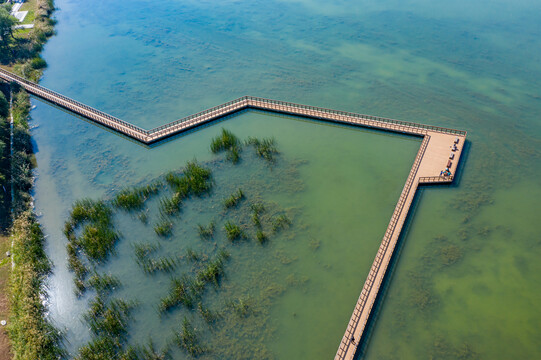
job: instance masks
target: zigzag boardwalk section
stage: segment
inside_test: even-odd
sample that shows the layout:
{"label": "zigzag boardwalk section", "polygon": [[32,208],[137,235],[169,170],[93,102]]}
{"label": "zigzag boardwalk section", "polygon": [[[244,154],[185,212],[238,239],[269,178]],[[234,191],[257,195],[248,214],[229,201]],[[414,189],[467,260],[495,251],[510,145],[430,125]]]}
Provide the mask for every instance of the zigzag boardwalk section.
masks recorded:
{"label": "zigzag boardwalk section", "polygon": [[370,128],[381,130],[407,134],[423,138],[422,142],[378,250],[335,356],[335,360],[354,359],[385,276],[395,248],[417,190],[419,185],[451,183],[455,175],[441,176],[441,171],[448,167],[452,175],[456,173],[467,133],[464,131],[403,121],[292,103],[249,96],[245,96],[150,130],[146,130],[81,103],[22,78],[0,68],[0,80],[17,83],[30,93],[106,127],[132,138],[144,144],[152,144],[175,135],[195,128],[204,124],[245,109],[254,109]]}

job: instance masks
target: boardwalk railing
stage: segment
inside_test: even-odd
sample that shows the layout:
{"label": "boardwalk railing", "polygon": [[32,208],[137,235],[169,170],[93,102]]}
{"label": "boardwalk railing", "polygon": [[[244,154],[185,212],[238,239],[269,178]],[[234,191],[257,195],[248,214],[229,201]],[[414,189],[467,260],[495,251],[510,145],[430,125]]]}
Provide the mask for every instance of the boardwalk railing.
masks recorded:
{"label": "boardwalk railing", "polygon": [[148,136],[148,131],[139,127],[84,104],[58,93],[4,70],[0,68],[0,77],[9,82],[16,82],[29,92],[46,100],[75,112],[83,116],[119,131],[144,142]]}
{"label": "boardwalk railing", "polygon": [[32,82],[0,68],[0,79],[10,82],[17,82],[29,92],[96,122],[133,138],[146,144],[155,143],[165,138],[193,128],[205,123],[247,108],[251,108],[319,119],[328,121],[339,122],[418,135],[425,135],[428,131],[465,136],[465,131],[380,117],[293,103],[251,96],[245,96],[152,129],[146,130],[77,101]]}
{"label": "boardwalk railing", "polygon": [[450,176],[438,176],[424,177],[420,177],[419,179],[419,183],[422,184],[441,183],[449,183],[453,182],[454,176],[452,175],[448,175]]}

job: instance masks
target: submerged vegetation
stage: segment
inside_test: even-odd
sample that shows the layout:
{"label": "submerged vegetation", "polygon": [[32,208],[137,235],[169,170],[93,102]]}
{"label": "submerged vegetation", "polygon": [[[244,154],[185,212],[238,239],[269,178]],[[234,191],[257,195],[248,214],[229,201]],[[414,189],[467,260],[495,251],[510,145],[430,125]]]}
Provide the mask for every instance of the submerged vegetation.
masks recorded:
{"label": "submerged vegetation", "polygon": [[[75,274],[74,282],[78,293],[81,294],[85,291],[85,286],[84,281],[88,272],[88,267],[85,263],[89,262],[95,264],[106,261],[110,253],[114,252],[115,245],[120,236],[114,230],[112,220],[112,209],[103,201],[96,201],[89,199],[83,199],[75,202],[70,213],[69,220],[65,223],[64,232],[68,240],[67,250],[68,254],[68,266]],[[77,229],[83,226],[80,237],[76,235]],[[82,255],[86,255],[86,262]]]}
{"label": "submerged vegetation", "polygon": [[224,200],[223,204],[225,209],[230,209],[228,208],[236,207],[241,200],[245,198],[244,194],[240,188],[237,191]]}
{"label": "submerged vegetation", "polygon": [[230,241],[246,238],[246,235],[243,229],[238,225],[229,220],[225,222],[224,227],[227,237]]}
{"label": "submerged vegetation", "polygon": [[154,230],[157,235],[161,237],[167,237],[171,235],[172,231],[173,225],[171,221],[165,218],[162,218],[159,222],[154,225]]}
{"label": "submerged vegetation", "polygon": [[198,224],[198,233],[200,238],[203,239],[209,239],[213,237],[215,229],[215,223],[211,221],[209,225],[205,226],[200,224]]}
{"label": "submerged vegetation", "polygon": [[134,249],[136,257],[136,261],[138,265],[142,268],[145,273],[152,274],[158,271],[167,272],[172,272],[177,265],[177,259],[170,257],[164,257],[156,258],[150,257],[159,249],[159,245],[147,244],[135,244]]}
{"label": "submerged vegetation", "polygon": [[212,139],[210,147],[211,151],[216,154],[220,152],[225,151],[227,154],[226,158],[235,164],[240,161],[240,153],[242,150],[242,146],[240,141],[237,136],[228,130],[222,129],[221,134]]}
{"label": "submerged vegetation", "polygon": [[291,224],[291,220],[284,214],[282,214],[273,219],[272,223],[273,225],[273,231],[276,232],[282,229],[289,227]]}
{"label": "submerged vegetation", "polygon": [[182,199],[192,195],[200,197],[210,192],[212,188],[213,184],[212,174],[210,169],[201,166],[195,161],[188,161],[183,170],[181,176],[171,172],[165,176],[166,181],[174,191],[176,194],[177,192]]}
{"label": "submerged vegetation", "polygon": [[269,162],[275,162],[275,155],[279,153],[276,147],[274,138],[268,138],[258,139],[254,137],[249,137],[246,141],[246,145],[252,145],[254,148],[257,155],[265,160]]}
{"label": "submerged vegetation", "polygon": [[145,201],[152,195],[156,194],[158,191],[159,184],[155,183],[146,186],[129,188],[126,188],[120,191],[116,196],[113,201],[113,205],[118,208],[128,211],[140,210],[143,206]]}
{"label": "submerged vegetation", "polygon": [[[166,358],[169,354],[171,342],[164,349],[156,350],[151,342],[146,346],[127,346],[128,328],[134,302],[108,298],[121,284],[118,278],[111,274],[101,274],[97,271],[114,252],[121,235],[115,229],[115,218],[119,212],[129,212],[132,219],[138,216],[145,224],[150,217],[149,211],[157,211],[156,218],[153,228],[157,239],[171,236],[183,205],[211,195],[215,184],[211,170],[194,160],[188,162],[180,171],[167,173],[162,177],[168,187],[160,187],[159,181],[146,185],[123,189],[113,196],[110,201],[85,199],[75,202],[64,228],[68,243],[69,268],[74,272],[77,291],[81,295],[86,289],[95,289],[97,294],[85,319],[94,335],[91,342],[79,349],[77,359],[127,359]],[[168,313],[180,307],[207,324],[218,322],[233,314],[237,319],[242,319],[253,313],[251,300],[241,297],[234,301],[223,302],[226,309],[214,311],[205,306],[206,295],[219,291],[226,278],[227,263],[231,255],[226,249],[219,246],[218,242],[228,239],[227,247],[237,240],[253,238],[261,244],[269,241],[269,234],[288,227],[292,222],[273,205],[252,200],[249,207],[239,205],[248,199],[242,189],[238,188],[225,199],[209,199],[212,209],[219,211],[208,224],[197,224],[195,236],[208,241],[202,242],[204,247],[215,246],[209,251],[184,247],[180,253],[163,255],[162,241],[140,242],[132,244],[135,261],[144,273],[150,276],[161,276],[157,273],[170,273],[171,278],[168,292],[155,305],[160,314]],[[205,352],[190,321],[186,320],[172,341],[191,356],[198,356]],[[241,146],[237,137],[224,129],[218,141],[214,141],[213,148],[222,151],[228,151]],[[252,137],[247,143],[259,149],[258,156],[270,161],[275,153],[274,140],[255,141]],[[159,193],[162,189],[167,192],[154,201],[146,202],[150,197]],[[224,219],[225,213],[217,209],[233,210],[230,219]],[[223,226],[224,231],[216,234],[216,226]]]}
{"label": "submerged vegetation", "polygon": [[175,341],[178,346],[192,356],[197,357],[205,352],[204,348],[200,345],[195,328],[193,326],[186,317],[184,317],[181,331],[178,332],[175,337]]}
{"label": "submerged vegetation", "polygon": [[131,302],[127,302],[121,299],[113,299],[107,302],[99,295],[91,302],[89,311],[84,317],[93,335],[93,340],[88,344],[79,349],[79,355],[76,359],[108,359],[121,358],[133,350],[126,350],[125,346],[127,338],[128,324],[131,317],[131,312],[136,303]]}

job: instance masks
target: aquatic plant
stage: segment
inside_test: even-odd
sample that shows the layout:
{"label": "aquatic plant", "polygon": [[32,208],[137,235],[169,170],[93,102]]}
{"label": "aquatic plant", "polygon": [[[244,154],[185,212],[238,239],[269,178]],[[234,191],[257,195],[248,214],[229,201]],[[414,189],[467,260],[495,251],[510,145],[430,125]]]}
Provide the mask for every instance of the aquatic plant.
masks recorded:
{"label": "aquatic plant", "polygon": [[94,275],[87,280],[88,287],[92,287],[96,290],[98,294],[104,294],[120,286],[121,284],[120,280],[116,277],[112,275],[108,274],[102,274],[94,273]]}
{"label": "aquatic plant", "polygon": [[188,161],[184,168],[183,167],[182,175],[178,175],[173,173],[168,173],[165,178],[167,182],[176,193],[178,193],[180,198],[182,199],[191,195],[201,196],[207,193],[212,189],[213,185],[212,172],[207,168],[205,168],[198,164],[196,160]]}
{"label": "aquatic plant", "polygon": [[155,252],[160,248],[160,244],[158,243],[153,244],[147,243],[134,243],[133,246],[137,261],[140,261],[145,259],[150,255]]}
{"label": "aquatic plant", "polygon": [[194,262],[198,261],[201,259],[201,255],[192,249],[191,248],[187,248],[186,251],[186,256],[187,260]]}
{"label": "aquatic plant", "polygon": [[204,349],[199,343],[195,329],[185,316],[184,318],[181,331],[177,333],[175,337],[175,341],[180,348],[184,350],[189,354],[194,357],[196,357],[204,353]]}
{"label": "aquatic plant", "polygon": [[133,348],[128,348],[125,352],[123,349],[127,339],[127,331],[132,309],[137,305],[133,302],[128,302],[121,299],[112,299],[110,302],[106,303],[102,296],[98,295],[90,304],[88,312],[83,317],[87,324],[88,324],[93,335],[92,341],[79,349],[79,354],[76,359],[132,359],[135,353]]}
{"label": "aquatic plant", "polygon": [[253,313],[252,302],[253,301],[249,298],[245,299],[246,298],[239,298],[234,301],[229,301],[227,305],[227,306],[231,308],[235,314],[239,317],[246,317],[251,314]]}
{"label": "aquatic plant", "polygon": [[204,285],[199,282],[196,282],[191,278],[185,275],[180,278],[172,278],[170,288],[168,295],[160,300],[158,308],[159,312],[165,312],[179,305],[183,305],[189,309],[193,308],[194,304],[198,299]]}
{"label": "aquatic plant", "polygon": [[74,229],[83,223],[88,221],[94,223],[109,224],[112,220],[112,212],[109,206],[103,201],[96,201],[88,198],[84,198],[75,202],[70,213],[69,220],[71,224],[71,229]]}
{"label": "aquatic plant", "polygon": [[264,211],[265,213],[265,208],[263,204],[261,203],[254,203],[250,205],[252,212],[252,221],[254,225],[258,230],[262,230],[262,226],[260,216]]}
{"label": "aquatic plant", "polygon": [[[68,268],[75,273],[74,282],[77,294],[80,295],[85,292],[86,286],[84,282],[88,271],[87,267],[81,258],[84,254],[88,260],[92,262],[97,263],[106,261],[109,255],[114,252],[114,248],[120,235],[114,231],[112,219],[112,211],[108,205],[102,201],[96,201],[87,198],[76,201],[72,207],[69,218],[64,225],[64,233],[68,239],[68,243],[66,247],[68,255]],[[77,238],[75,230],[84,225],[81,235]]]}
{"label": "aquatic plant", "polygon": [[79,348],[79,352],[75,359],[78,360],[107,360],[117,358],[122,349],[122,343],[115,339],[110,337],[104,336],[94,338],[91,342]]}
{"label": "aquatic plant", "polygon": [[212,188],[213,183],[212,178],[212,174],[210,170],[201,166],[195,161],[188,161],[183,170],[183,178],[188,183],[189,194],[200,196],[210,191]]}
{"label": "aquatic plant", "polygon": [[148,215],[145,211],[141,211],[137,216],[140,221],[144,224],[148,224]]}
{"label": "aquatic plant", "polygon": [[234,207],[236,207],[241,200],[245,198],[243,191],[239,188],[236,192],[232,194],[227,198],[223,201],[224,208],[227,209]]}
{"label": "aquatic plant", "polygon": [[[133,360],[167,360],[172,358],[169,354],[169,350],[167,346],[164,350],[158,350],[151,339],[149,339],[148,344],[144,345],[134,348],[134,355]],[[127,360],[125,356],[122,360]]]}
{"label": "aquatic plant", "polygon": [[134,251],[136,258],[136,262],[142,269],[142,270],[148,274],[152,274],[158,271],[169,272],[175,269],[178,264],[177,258],[171,257],[165,257],[153,258],[150,256],[160,248],[160,244],[134,244]]}
{"label": "aquatic plant", "polygon": [[167,219],[163,218],[160,221],[154,225],[154,229],[156,234],[159,236],[163,237],[167,237],[171,235],[173,226],[172,222]]}
{"label": "aquatic plant", "polygon": [[261,230],[259,228],[256,233],[256,237],[257,241],[261,244],[265,243],[268,239],[267,235]]}
{"label": "aquatic plant", "polygon": [[213,153],[218,153],[224,151],[228,152],[226,158],[234,163],[238,163],[240,159],[240,153],[242,150],[241,143],[237,136],[236,136],[231,132],[227,130],[222,128],[221,134],[212,139],[211,143],[210,148]]}
{"label": "aquatic plant", "polygon": [[212,283],[216,286],[219,286],[219,282],[224,273],[224,262],[230,257],[229,253],[224,250],[220,250],[216,256],[212,260],[207,263],[205,268],[197,273],[196,280],[202,281],[206,283]]}
{"label": "aquatic plant", "polygon": [[284,214],[283,214],[276,217],[272,220],[273,230],[273,232],[276,232],[280,230],[290,226],[291,224],[291,220]]}
{"label": "aquatic plant", "polygon": [[77,240],[77,244],[84,252],[89,259],[96,262],[104,261],[112,251],[113,252],[117,240],[119,239],[119,235],[109,226],[99,223],[97,224],[89,224],[84,227],[81,237]]}
{"label": "aquatic plant", "polygon": [[260,140],[254,137],[249,137],[246,141],[246,145],[252,145],[255,149],[257,155],[262,158],[269,162],[274,162],[275,158],[274,157],[278,152],[278,151],[275,145],[275,138],[264,138]]}
{"label": "aquatic plant", "polygon": [[224,225],[224,228],[226,232],[227,238],[231,241],[232,241],[246,237],[245,233],[241,228],[240,226],[228,220]]}
{"label": "aquatic plant", "polygon": [[160,213],[167,215],[172,215],[176,214],[180,211],[180,207],[182,203],[182,199],[180,193],[176,192],[170,198],[166,197],[161,198],[159,207]]}
{"label": "aquatic plant", "polygon": [[203,239],[209,239],[213,237],[215,229],[215,224],[212,220],[207,227],[203,225],[199,224],[198,225],[198,233],[200,238]]}
{"label": "aquatic plant", "polygon": [[448,266],[453,264],[457,262],[462,256],[462,251],[458,246],[454,245],[447,245],[449,246],[445,246],[440,249],[440,257],[441,261],[444,266]]}
{"label": "aquatic plant", "polygon": [[131,302],[127,302],[121,299],[113,299],[108,303],[105,302],[102,297],[98,295],[90,304],[89,311],[83,316],[93,334],[98,335],[104,335],[117,338],[121,338],[127,335],[127,324],[130,317],[130,313],[135,304]]}
{"label": "aquatic plant", "polygon": [[207,308],[200,302],[198,304],[198,309],[204,321],[208,324],[214,323],[216,321],[221,318],[221,314],[218,312],[213,311]]}
{"label": "aquatic plant", "polygon": [[117,208],[127,211],[139,210],[143,207],[144,203],[149,197],[149,196],[157,193],[159,184],[157,183],[153,183],[146,186],[127,188],[123,189],[116,195],[112,203]]}
{"label": "aquatic plant", "polygon": [[230,149],[229,150],[227,153],[226,159],[230,161],[234,164],[237,164],[240,160],[240,153],[242,150],[243,149],[239,146],[235,146]]}

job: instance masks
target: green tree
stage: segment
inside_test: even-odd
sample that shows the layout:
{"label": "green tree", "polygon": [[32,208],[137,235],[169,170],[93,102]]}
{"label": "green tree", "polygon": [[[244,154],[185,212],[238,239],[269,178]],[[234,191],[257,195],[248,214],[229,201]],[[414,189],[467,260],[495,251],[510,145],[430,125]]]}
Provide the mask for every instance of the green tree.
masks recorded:
{"label": "green tree", "polygon": [[5,46],[9,43],[9,41],[13,36],[13,29],[17,21],[4,7],[0,7],[0,43]]}
{"label": "green tree", "polygon": [[9,104],[4,95],[0,90],[0,117],[2,118],[6,118],[9,114]]}

